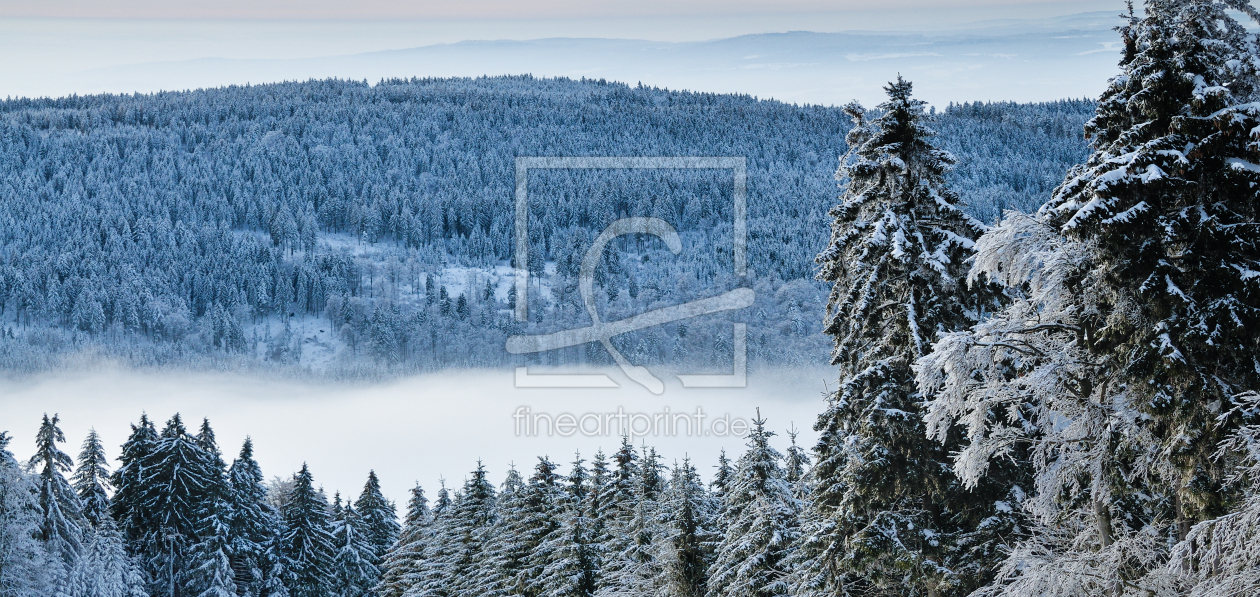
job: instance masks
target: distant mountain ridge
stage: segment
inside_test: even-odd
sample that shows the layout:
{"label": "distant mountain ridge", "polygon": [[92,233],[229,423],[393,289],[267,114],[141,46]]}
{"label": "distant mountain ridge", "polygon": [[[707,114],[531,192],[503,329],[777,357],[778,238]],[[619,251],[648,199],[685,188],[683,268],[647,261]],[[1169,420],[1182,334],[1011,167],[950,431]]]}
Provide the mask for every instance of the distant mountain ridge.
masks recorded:
{"label": "distant mountain ridge", "polygon": [[470,41],[348,55],[280,60],[251,60],[214,58],[99,68],[81,73],[86,86],[93,80],[112,81],[121,89],[184,89],[333,77],[373,82],[398,77],[532,75],[603,79],[683,90],[746,94],[793,103],[840,105],[854,98],[870,104],[879,100],[883,83],[899,73],[916,81],[920,96],[937,105],[967,101],[1047,101],[1064,97],[1096,97],[1118,60],[1119,39],[1112,29],[1120,20],[1108,11],[1047,19],[985,22],[952,31],[909,33],[860,31],[825,33],[801,31],[756,34],[694,42],[662,42],[628,39],[582,38],[549,38],[529,40]]}

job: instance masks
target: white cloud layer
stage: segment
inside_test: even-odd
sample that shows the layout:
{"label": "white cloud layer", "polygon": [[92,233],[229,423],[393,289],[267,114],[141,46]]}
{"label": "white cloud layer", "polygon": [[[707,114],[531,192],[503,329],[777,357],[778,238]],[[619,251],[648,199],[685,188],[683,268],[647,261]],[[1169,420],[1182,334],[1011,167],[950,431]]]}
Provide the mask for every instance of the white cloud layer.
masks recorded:
{"label": "white cloud layer", "polygon": [[[479,371],[427,375],[374,385],[324,384],[269,380],[232,374],[156,374],[114,369],[98,369],[75,373],[63,372],[21,381],[0,380],[0,431],[8,430],[15,437],[9,447],[19,459],[30,458],[41,415],[59,413],[68,441],[62,449],[75,456],[90,426],[100,433],[110,459],[116,458],[133,422],[145,411],[160,428],[177,411],[193,432],[208,417],[229,464],[247,435],[254,440],[256,456],[266,476],[288,476],[308,462],[317,481],[329,492],[358,495],[370,468],[377,471],[387,494],[402,506],[413,483],[420,480],[431,498],[443,476],[449,486],[458,487],[480,458],[497,484],[511,464],[531,470],[538,455],[547,455],[566,469],[578,449],[587,460],[601,447],[610,455],[620,443],[619,437],[587,437],[576,431],[570,437],[548,436],[541,426],[533,437],[514,414],[524,405],[534,414],[616,413],[620,406],[628,413],[694,412],[698,406],[707,414],[706,424],[728,413],[734,418],[752,419],[758,407],[778,436],[776,446],[783,450],[787,444],[784,432],[791,424],[801,430],[800,443],[809,449],[817,437],[811,426],[824,405],[822,394],[827,383],[835,388],[834,373],[826,370],[750,374],[749,388],[722,390],[688,390],[674,386],[658,397],[623,379],[623,389],[589,390],[515,389],[511,371]],[[707,478],[721,448],[733,455],[742,452],[742,438],[680,435],[647,437],[640,440],[658,448],[668,465],[689,455]]]}

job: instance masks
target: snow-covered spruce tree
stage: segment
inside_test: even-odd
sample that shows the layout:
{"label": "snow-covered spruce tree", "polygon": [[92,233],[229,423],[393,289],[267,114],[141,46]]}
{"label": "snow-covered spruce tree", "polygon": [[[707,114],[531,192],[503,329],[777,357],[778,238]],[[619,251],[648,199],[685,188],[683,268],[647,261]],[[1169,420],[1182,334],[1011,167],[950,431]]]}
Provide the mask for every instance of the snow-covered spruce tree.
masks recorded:
{"label": "snow-covered spruce tree", "polygon": [[552,534],[559,532],[565,493],[554,463],[545,457],[539,457],[535,470],[525,485],[517,491],[517,497],[508,503],[511,508],[503,508],[498,515],[504,519],[502,527],[511,550],[503,553],[502,563],[507,567],[515,568],[515,572],[507,579],[509,594],[535,597],[541,594],[542,587],[537,584],[547,565],[553,561],[554,552],[548,550],[555,545],[548,541]]}
{"label": "snow-covered spruce tree", "polygon": [[417,565],[417,570],[404,578],[405,589],[404,596],[412,597],[428,593],[443,595],[446,563],[449,558],[450,549],[444,539],[447,526],[454,511],[452,498],[443,478],[434,503],[431,526],[425,546],[424,557]]}
{"label": "snow-covered spruce tree", "polygon": [[1156,544],[1164,539],[1144,528],[1151,515],[1150,496],[1156,495],[1145,474],[1153,465],[1152,436],[1108,380],[1114,370],[1114,356],[1092,350],[1079,334],[1082,319],[1099,312],[1105,290],[1091,272],[1089,246],[1063,236],[1044,217],[1008,212],[1004,221],[977,241],[977,257],[973,277],[987,276],[1020,290],[1012,303],[967,331],[943,335],[930,354],[919,361],[918,384],[933,397],[926,418],[930,434],[962,425],[969,440],[955,457],[954,469],[966,485],[985,483],[991,467],[1026,449],[1033,466],[1031,489],[1022,506],[1028,514],[1028,536],[1014,542],[996,581],[981,594],[1037,595],[1090,595],[1111,593],[1121,581],[1122,562],[1158,560]]}
{"label": "snow-covered spruce tree", "polygon": [[662,528],[654,551],[661,568],[661,596],[666,597],[705,597],[707,590],[708,570],[719,536],[716,526],[721,504],[705,488],[697,472],[687,458],[681,463],[674,466],[668,486],[661,499],[660,518]]}
{"label": "snow-covered spruce tree", "polygon": [[284,549],[284,539],[287,535],[287,527],[283,519],[277,513],[277,525],[273,534],[264,546],[261,564],[261,585],[257,595],[261,597],[289,597],[290,593],[287,584],[292,578],[289,569],[289,561]]}
{"label": "snow-covered spruce tree", "polygon": [[[217,445],[217,440],[208,420],[204,418],[195,439],[197,444],[203,451],[205,473],[207,481],[205,504],[210,504],[216,501],[226,499],[228,490],[227,466]],[[202,516],[213,515],[213,511],[203,508]]]}
{"label": "snow-covered spruce tree", "polygon": [[431,529],[432,515],[422,487],[417,483],[411,490],[406,517],[396,541],[384,556],[381,570],[382,576],[374,592],[380,597],[401,597],[407,586],[406,579],[417,573],[425,552],[425,547]]}
{"label": "snow-covered spruce tree", "polygon": [[209,525],[218,528],[221,522],[205,520],[214,512],[222,490],[224,471],[217,465],[222,462],[203,448],[203,440],[188,433],[177,413],[167,423],[143,465],[145,474],[141,488],[141,501],[150,518],[141,541],[143,550],[142,563],[152,582],[150,592],[156,597],[186,597],[192,582],[192,573],[197,567],[193,559],[193,549],[208,531],[202,531]]}
{"label": "snow-covered spruce tree", "polygon": [[983,583],[1000,556],[993,549],[963,549],[960,542],[996,544],[1002,537],[993,534],[987,543],[975,535],[981,524],[1001,512],[1008,487],[1000,477],[980,492],[968,491],[949,470],[949,454],[959,448],[958,434],[945,434],[943,443],[928,437],[922,417],[924,396],[916,389],[912,365],[930,349],[938,334],[968,328],[995,299],[987,284],[964,284],[975,240],[984,227],[963,212],[959,198],[944,184],[955,158],[931,145],[925,103],[912,97],[912,84],[900,78],[886,87],[889,97],[873,120],[857,103],[844,107],[855,123],[847,138],[850,147],[836,176],[844,190],[840,204],[830,211],[833,218],[831,245],[817,257],[820,279],[832,283],[824,331],[835,339],[832,363],[841,367],[840,383],[814,427],[821,433],[811,474],[800,570],[800,593],[835,594],[848,579],[872,594],[962,595]]}
{"label": "snow-covered spruce tree", "polygon": [[990,593],[1077,595],[1165,590],[1164,581],[1146,574],[1162,567],[1172,543],[1186,538],[1193,522],[1221,515],[1236,495],[1221,483],[1236,458],[1212,458],[1217,442],[1245,419],[1236,411],[1220,414],[1232,396],[1257,385],[1256,335],[1258,295],[1256,220],[1255,75],[1255,42],[1225,10],[1232,8],[1256,17],[1246,2],[1223,1],[1152,1],[1120,31],[1126,43],[1119,76],[1113,79],[1086,131],[1094,138],[1090,161],[1072,170],[1037,216],[1013,214],[979,240],[973,277],[988,276],[1024,294],[1009,307],[968,332],[943,337],[920,367],[919,386],[937,396],[928,416],[932,427],[966,426],[970,442],[956,461],[956,471],[969,482],[984,478],[989,464],[1019,445],[1031,445],[1036,492],[1026,503],[1034,524],[1031,538],[1017,544]]}
{"label": "snow-covered spruce tree", "polygon": [[354,504],[354,508],[361,520],[366,534],[365,539],[372,548],[372,564],[380,568],[386,553],[398,538],[400,530],[394,503],[386,499],[381,490],[379,480],[374,471],[370,471],[368,478],[360,495]]}
{"label": "snow-covered spruce tree", "polygon": [[74,566],[70,571],[66,592],[69,597],[148,597],[147,582],[142,571],[126,549],[124,538],[107,512],[105,516],[98,520]]}
{"label": "snow-covered spruce tree", "polygon": [[449,541],[450,553],[445,570],[451,580],[450,594],[457,597],[481,597],[484,579],[476,574],[479,562],[487,550],[496,514],[496,490],[488,479],[483,464],[479,461],[477,467],[461,489],[452,509],[452,513],[445,528],[444,540]]}
{"label": "snow-covered spruce tree", "polygon": [[208,419],[204,419],[196,438],[196,444],[201,448],[206,486],[197,514],[197,543],[192,547],[190,559],[193,573],[189,583],[192,593],[201,597],[231,597],[236,595],[237,587],[234,570],[231,564],[232,537],[231,532],[232,505],[226,467]]}
{"label": "snow-covered spruce tree", "polygon": [[607,499],[603,508],[603,518],[607,524],[614,525],[618,522],[627,519],[632,515],[633,501],[636,491],[637,478],[640,474],[639,454],[627,437],[623,435],[621,447],[613,456],[614,466]]}
{"label": "snow-covered spruce tree", "polygon": [[239,454],[228,470],[227,500],[228,504],[226,519],[229,540],[228,551],[238,594],[251,597],[262,595],[265,591],[267,575],[271,572],[271,564],[268,560],[268,548],[281,536],[281,520],[278,512],[268,504],[262,473],[253,456],[252,439],[246,438]]}
{"label": "snow-covered spruce tree", "polygon": [[606,553],[603,548],[609,544],[607,516],[606,515],[612,491],[612,479],[607,460],[601,448],[593,456],[588,489],[585,498],[586,517],[592,522],[589,539],[595,554],[595,585],[599,586]]}
{"label": "snow-covered spruce tree", "polygon": [[207,501],[198,522],[198,541],[190,547],[185,562],[189,569],[186,574],[185,589],[177,594],[182,595],[193,595],[197,597],[234,597],[237,593],[235,575],[229,555],[230,543],[229,528],[225,522],[228,517],[230,504],[221,498],[217,498]]}
{"label": "snow-covered spruce tree", "polygon": [[716,548],[708,579],[707,594],[711,597],[766,597],[792,594],[789,578],[789,561],[799,535],[798,524],[800,505],[786,480],[782,464],[783,456],[768,443],[773,433],[765,430],[765,419],[755,418],[748,442],[748,449],[737,462],[728,492],[724,500],[718,525],[722,530],[722,537]]}
{"label": "snow-covered spruce tree", "polygon": [[1257,77],[1256,38],[1228,13],[1239,10],[1260,24],[1260,16],[1247,0],[1149,0],[1143,18],[1134,18],[1121,31],[1127,43],[1119,77],[1113,78],[1086,130],[1094,150],[1087,163],[1071,172],[1045,209],[1070,237],[1090,243],[1102,283],[1112,287],[1117,300],[1084,324],[1093,349],[1117,354],[1117,380],[1131,405],[1152,417],[1152,432],[1160,443],[1159,478],[1172,486],[1178,538],[1184,538],[1191,524],[1223,514],[1230,498],[1221,488],[1224,461],[1212,460],[1216,445],[1240,421],[1215,422],[1223,404],[1238,393],[1260,387],[1260,239],[1257,229],[1260,149],[1256,128],[1260,123],[1260,81]]}
{"label": "snow-covered spruce tree", "polygon": [[72,566],[81,548],[84,536],[82,509],[77,495],[63,474],[72,471],[72,458],[56,445],[65,442],[64,434],[58,426],[59,418],[56,414],[51,419],[45,414],[36,438],[37,450],[28,463],[28,467],[37,474],[39,486],[38,501],[43,514],[39,536],[46,545],[49,552],[58,555],[67,569]]}
{"label": "snow-covered spruce tree", "polygon": [[634,518],[637,506],[636,500],[641,488],[643,474],[639,453],[624,435],[619,448],[612,458],[614,466],[596,518],[598,526],[596,534],[600,542],[600,550],[605,558],[600,575],[599,590],[619,590],[611,579],[620,563],[619,554],[623,554],[630,546],[631,534],[624,531],[624,527]]}
{"label": "snow-covered spruce tree", "polygon": [[640,470],[640,477],[636,492],[649,500],[655,501],[659,499],[666,487],[665,466],[661,461],[654,447],[645,446],[642,450],[643,460]]}
{"label": "snow-covered spruce tree", "polygon": [[483,561],[483,574],[485,578],[485,597],[498,597],[521,594],[520,576],[527,564],[532,547],[533,535],[525,532],[530,515],[526,508],[525,482],[516,468],[512,466],[500,488],[496,502],[496,516],[492,534],[491,546]]}
{"label": "snow-covered spruce tree", "polygon": [[43,514],[36,497],[38,489],[31,478],[26,475],[7,447],[11,440],[7,433],[0,432],[0,597],[46,597],[55,593],[56,572],[59,568],[60,556],[48,554],[43,542],[38,540]]}
{"label": "snow-covered spruce tree", "polygon": [[122,447],[119,468],[115,470],[111,479],[115,491],[111,501],[111,514],[123,533],[133,554],[143,550],[143,538],[151,527],[152,514],[151,507],[144,498],[144,492],[150,472],[147,468],[158,441],[158,435],[151,421],[143,413],[139,422],[131,426],[132,432]]}
{"label": "snow-covered spruce tree", "polygon": [[[1162,571],[1166,585],[1190,597],[1222,597],[1260,594],[1260,425],[1253,424],[1240,427],[1222,445],[1218,456],[1234,461],[1243,456],[1241,465],[1232,471],[1227,483],[1240,485],[1245,497],[1235,509],[1223,516],[1196,524],[1174,550],[1169,565]],[[1235,398],[1239,414],[1254,420],[1260,412],[1260,393],[1248,392]]]}
{"label": "snow-covered spruce tree", "polygon": [[487,579],[477,576],[479,561],[483,558],[489,544],[490,534],[496,514],[496,491],[486,477],[484,466],[479,462],[477,467],[448,507],[439,515],[431,548],[426,555],[417,584],[404,594],[422,597],[470,597],[479,595]]}
{"label": "snow-covered spruce tree", "polygon": [[536,552],[545,557],[546,563],[534,584],[541,597],[588,597],[595,592],[599,561],[599,545],[592,541],[594,522],[588,515],[588,474],[580,455],[575,458],[564,491],[564,496],[556,507],[562,509],[559,527],[538,546]]}
{"label": "snow-covered spruce tree", "polygon": [[361,597],[368,594],[378,581],[380,576],[378,569],[372,562],[376,558],[374,548],[368,538],[368,526],[356,511],[351,503],[347,503],[343,509],[338,495],[334,500],[333,547],[337,550],[333,560],[333,581],[331,594],[336,597]]}
{"label": "snow-covered spruce tree", "polygon": [[590,490],[590,483],[591,479],[589,471],[585,466],[585,460],[581,457],[580,452],[575,452],[575,458],[571,465],[570,472],[566,480],[564,489],[570,503],[583,503],[586,499]]}
{"label": "snow-covered spruce tree", "polygon": [[626,597],[642,595],[655,595],[660,591],[663,579],[661,564],[656,549],[657,543],[664,532],[660,520],[659,504],[655,498],[657,490],[654,486],[657,476],[650,471],[656,468],[654,451],[645,451],[647,456],[636,480],[629,518],[621,520],[611,527],[612,540],[607,544],[613,548],[607,553],[601,573],[601,583],[597,593],[600,597]]}
{"label": "snow-covered spruce tree", "polygon": [[540,556],[546,554],[546,563],[533,585],[540,597],[588,597],[594,594],[599,570],[599,545],[591,540],[595,522],[588,517],[582,503],[575,503],[572,497],[565,497],[560,516],[560,523],[556,531],[550,534],[544,542],[536,551]]}
{"label": "snow-covered spruce tree", "polygon": [[710,485],[710,489],[718,499],[724,499],[726,493],[728,489],[733,473],[733,468],[723,448],[720,452],[713,479]]}
{"label": "snow-covered spruce tree", "polygon": [[796,441],[798,431],[793,428],[787,432],[790,442],[786,455],[785,466],[787,479],[798,493],[802,493],[800,486],[805,476],[807,468],[810,463],[810,459],[805,450],[798,445]]}
{"label": "snow-covered spruce tree", "polygon": [[335,551],[333,546],[327,502],[313,486],[313,477],[305,463],[295,476],[292,494],[282,513],[286,527],[286,533],[283,539],[283,552],[287,561],[288,579],[286,585],[292,597],[330,597],[332,586],[332,564]]}
{"label": "snow-covered spruce tree", "polygon": [[601,518],[608,501],[608,494],[610,490],[610,473],[607,460],[602,450],[598,450],[593,457],[588,492],[587,490],[588,516],[598,522]]}
{"label": "snow-covered spruce tree", "polygon": [[84,518],[93,527],[100,525],[105,519],[110,517],[110,501],[108,491],[111,487],[109,478],[108,463],[101,440],[95,429],[90,429],[81,449],[76,470],[72,478],[72,484],[79,498]]}

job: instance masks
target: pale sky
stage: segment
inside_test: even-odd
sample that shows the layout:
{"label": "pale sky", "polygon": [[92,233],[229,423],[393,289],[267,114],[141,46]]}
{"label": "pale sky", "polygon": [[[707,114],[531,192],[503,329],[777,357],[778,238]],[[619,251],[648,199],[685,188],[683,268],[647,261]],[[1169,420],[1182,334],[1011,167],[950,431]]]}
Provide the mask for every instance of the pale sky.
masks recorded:
{"label": "pale sky", "polygon": [[4,0],[0,5],[0,17],[176,18],[255,19],[358,19],[471,18],[495,19],[508,18],[565,18],[631,16],[655,16],[809,13],[878,10],[954,9],[973,13],[1002,8],[1059,4],[1080,7],[1088,4],[1077,1],[1046,2],[1042,0],[600,0],[465,0],[458,2],[447,0],[273,0],[117,0],[110,2],[95,0]]}
{"label": "pale sky", "polygon": [[[900,72],[914,77],[930,102],[993,100],[1032,101],[1096,95],[1114,69],[1116,39],[1110,22],[1124,7],[1124,0],[947,0],[779,0],[617,0],[595,3],[576,0],[470,0],[463,2],[364,0],[355,3],[327,0],[0,0],[0,98],[147,92],[332,77],[377,81],[381,78],[521,74],[598,78],[707,92],[737,92],[792,102],[831,104],[882,97],[882,84]],[[883,47],[871,61],[868,51],[832,51],[764,38],[752,46],[673,47],[666,52],[600,52],[587,48],[559,53],[510,47],[441,47],[466,40],[625,39],[681,44],[794,31],[905,31],[961,36],[970,46],[946,44],[937,48]],[[387,52],[426,48],[411,58]]]}

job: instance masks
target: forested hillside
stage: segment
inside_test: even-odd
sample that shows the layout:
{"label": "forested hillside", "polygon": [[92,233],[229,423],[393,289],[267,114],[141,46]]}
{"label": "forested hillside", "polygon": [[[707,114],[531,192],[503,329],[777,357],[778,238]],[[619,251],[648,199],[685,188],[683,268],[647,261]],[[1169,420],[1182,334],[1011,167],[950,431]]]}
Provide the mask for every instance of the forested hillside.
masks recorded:
{"label": "forested hillside", "polygon": [[[826,350],[817,314],[826,291],[813,280],[812,258],[825,243],[826,212],[835,194],[834,172],[851,122],[838,108],[790,105],[743,96],[684,93],[610,83],[516,77],[467,80],[319,81],[148,95],[9,100],[0,104],[0,343],[0,368],[11,371],[46,369],[75,353],[104,354],[138,365],[180,364],[230,366],[267,363],[351,375],[507,364],[504,338],[517,331],[589,324],[576,293],[576,267],[590,240],[618,216],[661,216],[680,230],[685,250],[675,257],[659,242],[628,238],[599,270],[600,308],[611,319],[745,285],[757,290],[757,303],[735,316],[748,324],[753,365],[815,363]],[[1093,102],[1068,101],[1036,105],[984,104],[949,106],[935,121],[944,146],[960,158],[950,179],[970,213],[990,224],[1004,208],[1034,210],[1086,148],[1080,131]],[[529,325],[514,324],[508,315],[514,212],[515,156],[742,156],[748,159],[749,278],[735,279],[730,263],[732,182],[729,171],[535,171],[530,180],[531,267],[539,276]],[[707,318],[625,335],[615,341],[638,362],[729,362],[730,325]],[[604,351],[571,350],[530,358],[528,362],[605,361]]]}

